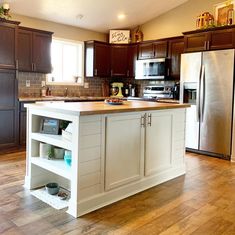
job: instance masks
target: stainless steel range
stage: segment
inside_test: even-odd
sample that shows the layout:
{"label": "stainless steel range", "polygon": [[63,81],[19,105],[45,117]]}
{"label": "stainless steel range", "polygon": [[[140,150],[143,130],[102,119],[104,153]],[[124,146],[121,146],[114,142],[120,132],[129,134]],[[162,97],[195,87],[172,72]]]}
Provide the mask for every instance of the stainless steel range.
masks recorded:
{"label": "stainless steel range", "polygon": [[144,98],[155,99],[168,98],[172,99],[173,97],[173,86],[165,85],[155,85],[153,86],[145,86],[143,92],[143,96]]}

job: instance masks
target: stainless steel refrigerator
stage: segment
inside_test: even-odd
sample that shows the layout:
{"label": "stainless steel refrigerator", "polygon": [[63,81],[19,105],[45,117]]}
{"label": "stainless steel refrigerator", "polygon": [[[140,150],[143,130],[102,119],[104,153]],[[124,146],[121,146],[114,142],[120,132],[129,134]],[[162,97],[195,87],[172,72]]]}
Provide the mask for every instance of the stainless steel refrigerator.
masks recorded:
{"label": "stainless steel refrigerator", "polygon": [[229,50],[224,50],[192,53],[182,54],[181,61],[181,81],[180,98],[181,102],[191,103],[191,108],[187,109],[186,120],[186,148],[189,150],[194,150],[213,155],[217,155],[226,158],[231,156],[232,126],[233,110],[234,70],[234,49]]}

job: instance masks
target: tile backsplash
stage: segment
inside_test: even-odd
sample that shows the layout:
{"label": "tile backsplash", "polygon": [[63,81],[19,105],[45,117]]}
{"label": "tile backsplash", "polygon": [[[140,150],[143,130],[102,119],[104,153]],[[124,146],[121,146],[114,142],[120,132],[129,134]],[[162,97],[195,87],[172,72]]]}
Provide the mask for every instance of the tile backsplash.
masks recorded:
{"label": "tile backsplash", "polygon": [[[48,85],[51,89],[53,96],[64,96],[66,87],[68,90],[68,96],[94,96],[98,97],[103,96],[102,88],[102,84],[107,83],[109,84],[113,82],[122,82],[125,84],[130,83],[135,84],[137,93],[136,91],[137,96],[143,96],[143,90],[144,86],[151,85],[166,83],[167,82],[158,81],[136,80],[133,78],[85,78],[84,82],[89,84],[89,88],[84,88],[84,86],[58,85]],[[42,81],[46,81],[46,76],[48,75],[38,73],[22,72],[18,72],[18,89],[19,97],[40,97],[41,93]],[[30,87],[26,87],[26,80],[30,81]],[[174,84],[172,81],[167,83]]]}

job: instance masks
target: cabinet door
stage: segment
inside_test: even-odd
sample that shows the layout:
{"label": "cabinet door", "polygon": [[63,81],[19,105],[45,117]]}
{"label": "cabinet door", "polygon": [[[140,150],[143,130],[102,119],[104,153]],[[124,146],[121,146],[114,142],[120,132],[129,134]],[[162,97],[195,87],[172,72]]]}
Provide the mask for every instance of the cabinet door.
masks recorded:
{"label": "cabinet door", "polygon": [[19,29],[18,32],[18,67],[20,71],[24,71],[28,72],[33,71],[32,62],[32,33],[31,31]]}
{"label": "cabinet door", "polygon": [[159,111],[157,112],[149,112],[147,115],[146,138],[145,161],[145,174],[146,176],[154,174],[163,171],[171,166],[172,160],[172,147],[169,148],[169,146],[172,146],[172,129],[173,115],[169,112],[164,112],[160,113]]}
{"label": "cabinet door", "polygon": [[19,146],[18,145],[18,137],[19,133],[18,128],[18,119],[17,96],[17,89],[18,91],[17,81],[15,77],[15,72],[13,69],[12,71],[8,70],[0,70],[0,149],[2,149]]}
{"label": "cabinet door", "polygon": [[16,39],[16,30],[14,26],[12,26],[0,25],[0,56],[0,68],[13,69],[17,68],[16,67],[15,61],[16,61],[15,41]]}
{"label": "cabinet door", "polygon": [[143,171],[143,146],[144,128],[141,128],[141,114],[132,114],[128,115],[126,114],[124,115],[112,116],[107,118],[106,135],[106,149],[105,184],[105,189],[109,190],[140,179]]}
{"label": "cabinet door", "polygon": [[109,77],[110,75],[110,46],[106,44],[96,42],[94,48],[94,76],[103,77]]}
{"label": "cabinet door", "polygon": [[140,43],[138,47],[138,59],[149,59],[154,57],[154,54],[153,43]]}
{"label": "cabinet door", "polygon": [[180,80],[180,69],[181,63],[180,65],[181,59],[181,55],[184,51],[184,40],[183,38],[181,39],[170,40],[168,44],[169,48],[168,51],[169,65],[169,70],[168,75],[171,79],[176,80]]}
{"label": "cabinet door", "polygon": [[128,63],[127,73],[128,77],[132,78],[135,77],[135,69],[137,57],[137,45],[129,45],[128,49],[128,53],[127,58],[128,62],[127,65]]}
{"label": "cabinet door", "polygon": [[235,46],[235,30],[233,29],[225,29],[227,30],[223,30],[211,31],[209,35],[209,48],[207,48],[211,50],[222,49],[227,49],[234,48]]}
{"label": "cabinet door", "polygon": [[25,146],[26,144],[26,112],[20,112],[20,145]]}
{"label": "cabinet door", "polygon": [[52,69],[51,62],[51,44],[52,38],[51,34],[42,33],[36,32],[34,32],[33,35],[33,56],[34,70],[35,72],[46,73],[51,73],[51,67]]}
{"label": "cabinet door", "polygon": [[194,33],[196,34],[191,34],[187,35],[184,37],[185,49],[184,51],[186,52],[203,51],[207,50],[207,46],[208,36],[209,38],[208,33]]}
{"label": "cabinet door", "polygon": [[112,45],[111,48],[111,77],[127,77],[127,56],[128,48],[127,46],[119,45]]}
{"label": "cabinet door", "polygon": [[154,57],[155,58],[166,58],[167,56],[167,41],[157,41],[153,43]]}

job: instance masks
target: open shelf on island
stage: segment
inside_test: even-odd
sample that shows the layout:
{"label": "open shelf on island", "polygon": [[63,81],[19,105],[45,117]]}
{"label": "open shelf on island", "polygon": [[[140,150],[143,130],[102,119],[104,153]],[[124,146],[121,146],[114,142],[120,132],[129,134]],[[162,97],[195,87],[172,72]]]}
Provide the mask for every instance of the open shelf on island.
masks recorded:
{"label": "open shelf on island", "polygon": [[72,150],[72,142],[66,139],[61,135],[55,135],[39,133],[32,133],[31,136],[31,138],[38,141],[47,143],[55,146],[69,150]]}
{"label": "open shelf on island", "polygon": [[70,180],[71,178],[71,167],[67,166],[63,159],[55,159],[49,160],[45,158],[35,157],[31,157],[31,163],[49,171]]}

